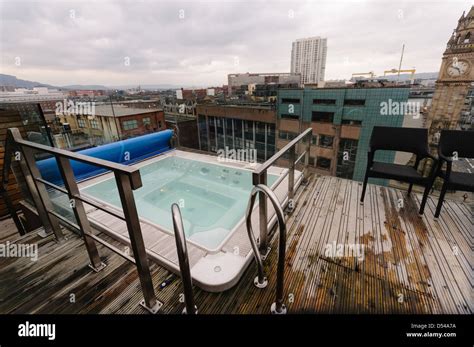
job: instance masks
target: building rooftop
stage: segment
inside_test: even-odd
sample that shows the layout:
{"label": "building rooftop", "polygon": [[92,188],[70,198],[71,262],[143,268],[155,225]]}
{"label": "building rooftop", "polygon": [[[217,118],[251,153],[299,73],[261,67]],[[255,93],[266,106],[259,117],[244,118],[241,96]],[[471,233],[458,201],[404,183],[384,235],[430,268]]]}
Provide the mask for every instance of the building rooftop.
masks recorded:
{"label": "building rooftop", "polygon": [[[285,302],[290,313],[409,313],[473,314],[474,310],[472,295],[473,278],[472,273],[473,262],[472,253],[474,228],[470,205],[457,201],[446,201],[439,219],[433,217],[437,199],[429,197],[425,215],[419,216],[417,212],[421,197],[415,194],[410,197],[400,190],[369,184],[365,203],[361,205],[359,201],[361,186],[359,182],[332,177],[311,177],[307,185],[297,191],[295,211],[287,215],[287,248],[284,291],[287,298],[291,292],[293,300]],[[98,249],[108,267],[98,273],[93,273],[87,265],[89,261],[83,240],[75,233],[68,233],[68,241],[58,245],[52,237],[42,238],[35,232],[19,237],[11,220],[0,221],[2,233],[1,242],[39,243],[39,261],[33,262],[28,258],[6,258],[0,269],[0,313],[148,313],[137,305],[143,298],[135,266],[99,244]],[[258,289],[252,284],[257,272],[255,263],[251,264],[237,285],[223,293],[210,293],[195,287],[195,299],[200,313],[251,313],[268,314],[275,295],[278,240],[275,234],[271,242],[272,251],[264,264],[269,283],[266,289]],[[164,302],[161,313],[181,313],[184,304],[180,300],[182,285],[180,277],[153,263],[152,277],[158,300]],[[366,250],[364,259],[326,257],[325,246],[333,242],[347,246],[357,243],[363,244]],[[72,305],[68,299],[71,292],[76,294],[76,301]],[[397,208],[399,198],[405,201],[404,208]],[[119,243],[101,234],[109,243]]]}
{"label": "building rooftop", "polygon": [[128,107],[121,105],[113,105],[113,107],[109,104],[102,105],[95,105],[95,116],[118,117],[130,116],[134,115],[150,113],[155,112],[162,111],[162,109],[156,108],[140,108]]}

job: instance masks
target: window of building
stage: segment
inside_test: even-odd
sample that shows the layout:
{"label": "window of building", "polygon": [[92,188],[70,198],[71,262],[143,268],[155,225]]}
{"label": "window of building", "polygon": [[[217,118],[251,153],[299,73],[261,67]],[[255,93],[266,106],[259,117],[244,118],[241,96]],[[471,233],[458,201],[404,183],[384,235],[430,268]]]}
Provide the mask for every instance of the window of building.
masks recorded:
{"label": "window of building", "polygon": [[342,120],[341,123],[343,125],[355,125],[360,126],[362,125],[362,121],[356,120]]}
{"label": "window of building", "polygon": [[316,166],[318,168],[326,170],[329,170],[331,165],[331,159],[326,158],[322,157],[317,157]]}
{"label": "window of building", "polygon": [[86,124],[85,119],[81,118],[80,118],[77,120],[79,128],[85,128],[86,126]]}
{"label": "window of building", "polygon": [[90,120],[90,122],[91,128],[95,129],[99,129],[100,127],[99,128],[99,123],[97,119],[94,119]]}
{"label": "window of building", "polygon": [[160,121],[158,121],[158,128],[161,129],[162,127],[162,122]]}
{"label": "window of building", "polygon": [[290,141],[297,137],[297,135],[296,133],[281,131],[279,133],[279,138],[283,140],[287,140]]}
{"label": "window of building", "polygon": [[358,145],[358,140],[340,138],[339,149],[336,164],[336,176],[349,179],[353,179],[355,165]]}
{"label": "window of building", "polygon": [[144,126],[152,124],[151,123],[151,119],[148,117],[144,118],[142,120]]}
{"label": "window of building", "polygon": [[313,111],[312,114],[312,122],[319,122],[332,123],[333,121],[334,116],[334,112],[327,112],[317,111]]}
{"label": "window of building", "polygon": [[282,103],[285,104],[298,104],[300,103],[300,99],[296,98],[282,98]]}
{"label": "window of building", "polygon": [[317,145],[317,135],[312,135],[311,144],[313,145]]}
{"label": "window of building", "polygon": [[324,135],[320,135],[319,138],[319,146],[321,147],[332,148],[333,144],[333,141],[334,137],[332,136]]}
{"label": "window of building", "polygon": [[351,106],[364,106],[365,104],[365,99],[345,99],[344,101],[344,105]]}
{"label": "window of building", "polygon": [[122,124],[123,130],[130,130],[138,128],[138,121],[136,120],[126,120],[128,121],[123,121]]}
{"label": "window of building", "polygon": [[313,104],[328,105],[334,105],[336,104],[336,100],[334,99],[313,99]]}
{"label": "window of building", "polygon": [[281,118],[284,119],[294,119],[298,120],[299,119],[299,115],[293,114],[281,114]]}

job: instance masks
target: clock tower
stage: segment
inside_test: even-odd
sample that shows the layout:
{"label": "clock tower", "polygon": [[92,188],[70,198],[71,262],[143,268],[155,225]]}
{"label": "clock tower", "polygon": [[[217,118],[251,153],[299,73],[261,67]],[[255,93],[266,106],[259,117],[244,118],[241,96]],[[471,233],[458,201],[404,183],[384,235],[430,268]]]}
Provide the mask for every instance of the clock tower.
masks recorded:
{"label": "clock tower", "polygon": [[459,123],[462,110],[464,106],[465,100],[472,83],[474,82],[474,5],[466,16],[465,11],[458,21],[457,26],[447,44],[447,46],[442,58],[441,67],[436,85],[431,107],[429,112],[427,125],[429,129],[429,138],[430,146],[436,146],[439,136],[440,129],[459,129]]}

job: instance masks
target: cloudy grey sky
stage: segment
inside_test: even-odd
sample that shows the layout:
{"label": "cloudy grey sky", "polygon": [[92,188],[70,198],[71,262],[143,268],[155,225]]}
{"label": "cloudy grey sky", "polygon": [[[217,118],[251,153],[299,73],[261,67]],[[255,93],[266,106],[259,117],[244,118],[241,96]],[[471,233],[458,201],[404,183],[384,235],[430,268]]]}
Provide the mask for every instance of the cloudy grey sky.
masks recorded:
{"label": "cloudy grey sky", "polygon": [[153,0],[113,1],[0,0],[0,72],[55,85],[78,84],[101,84],[105,85],[134,84],[164,84],[206,86],[226,84],[227,73],[244,72],[287,72],[290,68],[291,42],[298,38],[313,36],[328,37],[328,49],[326,79],[350,78],[353,72],[373,71],[382,75],[383,70],[398,67],[402,43],[406,45],[403,68],[416,68],[418,72],[438,72],[442,52],[463,10],[469,11],[472,2],[461,0],[364,1],[360,0],[304,1],[190,1],[185,2]]}

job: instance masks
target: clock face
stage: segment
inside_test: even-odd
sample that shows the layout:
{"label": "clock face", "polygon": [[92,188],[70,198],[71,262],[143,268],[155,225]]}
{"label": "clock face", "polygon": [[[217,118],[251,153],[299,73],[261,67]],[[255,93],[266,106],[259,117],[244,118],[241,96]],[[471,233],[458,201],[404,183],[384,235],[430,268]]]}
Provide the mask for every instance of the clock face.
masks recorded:
{"label": "clock face", "polygon": [[463,75],[466,74],[469,68],[469,64],[467,61],[461,60],[456,60],[454,59],[448,66],[446,71],[448,76],[455,78]]}

